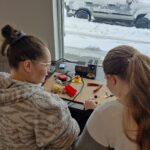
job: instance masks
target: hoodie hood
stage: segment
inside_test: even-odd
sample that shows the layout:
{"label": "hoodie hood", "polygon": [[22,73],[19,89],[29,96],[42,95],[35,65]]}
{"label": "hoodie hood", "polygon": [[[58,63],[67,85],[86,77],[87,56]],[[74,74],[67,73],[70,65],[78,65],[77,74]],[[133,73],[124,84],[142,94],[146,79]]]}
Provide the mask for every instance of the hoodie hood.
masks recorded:
{"label": "hoodie hood", "polygon": [[0,72],[0,106],[2,106],[12,104],[17,102],[26,100],[34,94],[41,91],[42,89],[43,91],[43,87],[39,86],[41,85],[29,83],[28,82],[24,82],[12,79],[10,75],[11,74],[5,73]]}

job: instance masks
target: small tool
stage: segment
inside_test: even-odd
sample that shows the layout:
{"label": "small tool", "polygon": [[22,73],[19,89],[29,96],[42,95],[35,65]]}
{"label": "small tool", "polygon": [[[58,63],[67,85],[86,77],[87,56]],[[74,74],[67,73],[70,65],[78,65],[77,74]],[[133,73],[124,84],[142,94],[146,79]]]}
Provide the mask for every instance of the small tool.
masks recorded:
{"label": "small tool", "polygon": [[100,90],[100,89],[103,85],[95,83],[87,83],[87,86],[97,86],[97,88],[93,90],[93,94],[94,94]]}
{"label": "small tool", "polygon": [[87,83],[87,86],[99,86],[100,84],[89,82],[91,83]]}
{"label": "small tool", "polygon": [[62,81],[62,82],[67,80],[67,75],[63,74],[59,74],[61,75],[58,75],[58,79]]}
{"label": "small tool", "polygon": [[111,94],[109,95],[106,91],[105,94],[106,95],[105,98],[113,97],[115,95]]}
{"label": "small tool", "polygon": [[70,97],[72,97],[76,94],[77,90],[72,86],[70,84],[66,84],[68,85],[65,85],[64,89]]}
{"label": "small tool", "polygon": [[81,77],[78,75],[76,75],[72,80],[73,83],[81,83],[82,81],[81,82]]}

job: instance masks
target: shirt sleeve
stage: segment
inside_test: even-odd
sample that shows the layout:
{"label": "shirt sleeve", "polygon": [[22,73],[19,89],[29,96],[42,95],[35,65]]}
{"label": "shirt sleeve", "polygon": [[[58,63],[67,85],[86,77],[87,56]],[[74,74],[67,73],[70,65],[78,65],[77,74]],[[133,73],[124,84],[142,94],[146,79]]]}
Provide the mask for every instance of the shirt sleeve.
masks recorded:
{"label": "shirt sleeve", "polygon": [[107,132],[107,124],[105,124],[105,118],[104,120],[105,112],[104,114],[102,110],[101,112],[96,109],[94,111],[87,122],[87,129],[92,138],[99,143],[106,147],[110,144],[108,144],[107,134],[108,130]]}
{"label": "shirt sleeve", "polygon": [[36,138],[36,142],[39,148],[40,147],[46,147],[49,149],[69,149],[69,148],[77,138],[77,137],[79,133],[79,127],[76,121],[72,118],[68,108],[66,104],[60,98],[56,96],[53,96],[53,103],[46,105],[39,106],[37,115],[36,116],[35,127],[34,129]]}
{"label": "shirt sleeve", "polygon": [[90,135],[86,127],[85,127],[82,134],[81,135],[77,141],[74,145],[73,150],[109,150],[109,148],[102,145],[96,142]]}

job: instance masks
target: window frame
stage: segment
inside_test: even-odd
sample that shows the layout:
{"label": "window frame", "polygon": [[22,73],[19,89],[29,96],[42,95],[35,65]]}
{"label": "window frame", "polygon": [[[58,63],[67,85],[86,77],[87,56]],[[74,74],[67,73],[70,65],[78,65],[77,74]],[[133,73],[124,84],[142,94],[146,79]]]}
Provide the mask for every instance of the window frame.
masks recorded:
{"label": "window frame", "polygon": [[63,17],[64,7],[63,9],[64,0],[54,0],[52,1],[53,7],[53,19],[54,33],[54,37],[55,53],[54,51],[55,60],[57,60],[61,58],[64,58],[64,35],[63,37],[64,33],[64,15]]}

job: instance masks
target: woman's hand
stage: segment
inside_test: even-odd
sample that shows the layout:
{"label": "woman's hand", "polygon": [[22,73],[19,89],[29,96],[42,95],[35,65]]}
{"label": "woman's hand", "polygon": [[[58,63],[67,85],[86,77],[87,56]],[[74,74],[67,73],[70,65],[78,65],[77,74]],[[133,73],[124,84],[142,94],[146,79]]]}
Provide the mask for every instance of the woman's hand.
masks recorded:
{"label": "woman's hand", "polygon": [[95,109],[98,103],[96,100],[92,99],[93,100],[85,100],[84,106],[85,110],[91,109]]}

